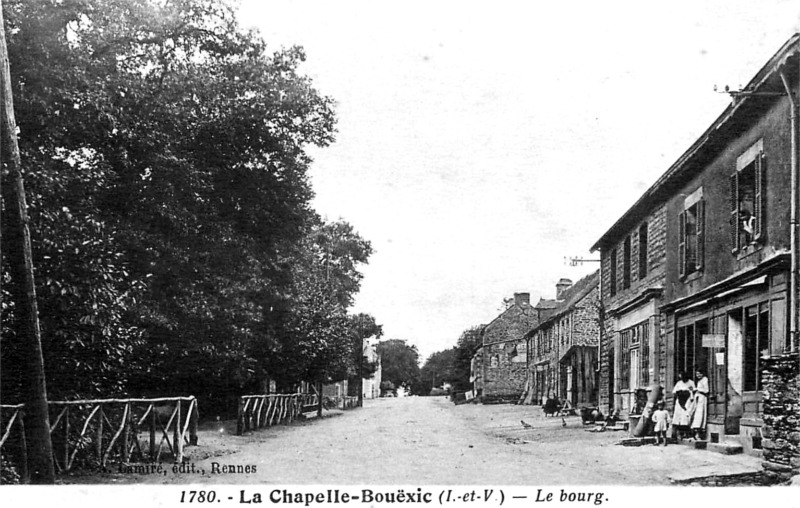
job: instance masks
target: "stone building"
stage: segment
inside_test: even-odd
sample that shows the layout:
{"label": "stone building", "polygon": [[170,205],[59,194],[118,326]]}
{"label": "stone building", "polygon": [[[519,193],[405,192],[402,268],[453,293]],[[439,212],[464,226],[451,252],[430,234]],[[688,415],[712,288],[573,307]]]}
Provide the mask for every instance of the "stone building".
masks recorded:
{"label": "stone building", "polygon": [[522,393],[525,385],[527,368],[527,343],[524,337],[526,332],[538,324],[538,311],[531,306],[529,293],[515,293],[513,303],[502,313],[485,327],[482,338],[482,344],[476,354],[481,356],[472,363],[479,366],[480,372],[472,376],[477,380],[475,385],[476,395],[481,402],[505,401],[516,402]]}
{"label": "stone building", "polygon": [[[798,182],[800,178],[797,136],[800,126],[797,113],[800,87],[800,35],[795,35],[768,61],[742,91],[732,93],[732,102],[702,135],[594,245],[602,257],[602,299],[607,315],[607,336],[602,342],[601,397],[607,392],[607,404],[630,411],[632,390],[657,383],[666,388],[668,406],[672,406],[671,388],[681,372],[704,371],[710,383],[707,434],[711,442],[740,443],[747,452],[769,456],[783,441],[761,439],[775,430],[764,418],[764,399],[781,399],[780,389],[765,393],[764,371],[784,354],[797,352],[798,210]],[[780,378],[773,373],[768,377],[775,386],[792,385]]]}
{"label": "stone building", "polygon": [[528,345],[528,368],[527,389],[524,402],[530,404],[538,404],[549,398],[557,398],[561,401],[568,401],[572,407],[597,405],[598,396],[597,387],[598,372],[597,354],[600,332],[599,293],[599,271],[585,277],[573,285],[569,279],[561,279],[556,286],[556,301],[542,301],[539,306],[544,314],[539,324],[525,334]]}
{"label": "stone building", "polygon": [[666,350],[659,338],[661,334],[661,307],[665,281],[666,265],[666,207],[646,195],[638,201],[639,209],[634,216],[623,216],[591,249],[601,251],[602,298],[605,321],[600,347],[601,357],[599,379],[599,407],[607,415],[616,408],[626,415],[634,406],[636,389],[648,389],[651,385],[665,382],[664,371]]}

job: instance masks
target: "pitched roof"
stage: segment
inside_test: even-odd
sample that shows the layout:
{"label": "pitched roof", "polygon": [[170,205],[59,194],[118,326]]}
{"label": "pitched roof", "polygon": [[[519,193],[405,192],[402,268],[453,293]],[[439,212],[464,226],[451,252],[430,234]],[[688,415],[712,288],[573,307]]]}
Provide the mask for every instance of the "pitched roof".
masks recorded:
{"label": "pitched roof", "polygon": [[590,249],[596,251],[614,243],[616,238],[625,233],[646,215],[648,211],[671,197],[684,179],[694,176],[694,170],[727,146],[731,137],[740,135],[743,127],[736,122],[746,125],[752,121],[753,113],[765,108],[765,96],[751,98],[752,93],[758,90],[778,95],[786,91],[778,74],[781,67],[800,52],[800,34],[795,33],[759,71],[743,90],[702,135],[611,227],[597,241]]}
{"label": "pitched roof", "polygon": [[558,307],[559,303],[557,300],[550,300],[542,298],[541,297],[535,308],[540,309],[549,310]]}
{"label": "pitched roof", "polygon": [[551,300],[547,302],[555,302],[554,306],[547,308],[556,310],[549,317],[541,322],[525,335],[528,335],[554,320],[560,316],[576,307],[584,297],[586,297],[592,290],[598,286],[599,282],[600,270],[596,271],[584,277],[577,282],[563,293],[563,299],[559,301]]}

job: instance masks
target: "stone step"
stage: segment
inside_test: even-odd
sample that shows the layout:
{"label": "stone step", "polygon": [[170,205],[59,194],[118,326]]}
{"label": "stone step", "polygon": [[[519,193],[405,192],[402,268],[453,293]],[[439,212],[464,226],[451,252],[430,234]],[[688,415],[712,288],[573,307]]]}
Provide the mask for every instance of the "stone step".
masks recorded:
{"label": "stone step", "polygon": [[725,442],[713,443],[707,443],[707,450],[727,455],[739,454],[743,453],[743,447],[740,442],[730,441],[723,441]]}

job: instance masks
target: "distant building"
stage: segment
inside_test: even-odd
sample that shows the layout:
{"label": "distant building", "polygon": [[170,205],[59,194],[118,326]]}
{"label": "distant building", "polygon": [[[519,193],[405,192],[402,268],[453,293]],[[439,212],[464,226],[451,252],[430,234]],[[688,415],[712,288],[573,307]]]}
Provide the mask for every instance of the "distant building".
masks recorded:
{"label": "distant building", "polygon": [[485,327],[482,337],[482,344],[478,352],[479,359],[473,359],[473,365],[480,368],[480,373],[473,373],[473,377],[478,380],[476,389],[480,394],[480,401],[517,401],[524,390],[527,368],[527,343],[524,336],[527,331],[538,323],[538,311],[531,306],[529,293],[515,293],[513,302],[507,309]]}
{"label": "distant building", "polygon": [[372,399],[380,397],[380,388],[382,372],[381,359],[377,349],[377,339],[371,337],[365,339],[363,345],[363,355],[365,360],[373,364],[377,364],[377,368],[371,377],[365,377],[362,382],[362,394],[364,399]]}
{"label": "distant building", "polygon": [[599,281],[599,272],[595,272],[574,284],[568,279],[561,279],[556,286],[556,300],[541,300],[539,306],[543,314],[543,319],[525,335],[528,345],[528,379],[524,403],[541,404],[548,398],[558,398],[561,402],[568,401],[572,407],[583,406],[595,406],[598,400],[597,379],[597,352],[600,334]]}

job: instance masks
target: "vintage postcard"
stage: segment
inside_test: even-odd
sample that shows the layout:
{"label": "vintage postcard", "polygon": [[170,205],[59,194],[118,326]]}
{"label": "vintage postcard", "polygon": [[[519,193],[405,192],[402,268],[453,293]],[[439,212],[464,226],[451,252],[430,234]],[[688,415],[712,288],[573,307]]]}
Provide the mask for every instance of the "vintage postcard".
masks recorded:
{"label": "vintage postcard", "polygon": [[800,7],[785,1],[632,2],[419,2],[215,0],[2,0],[2,273],[0,279],[0,498],[9,506],[42,502],[67,506],[291,505],[311,506],[620,506],[787,501],[800,473]]}

